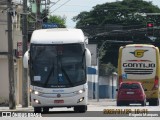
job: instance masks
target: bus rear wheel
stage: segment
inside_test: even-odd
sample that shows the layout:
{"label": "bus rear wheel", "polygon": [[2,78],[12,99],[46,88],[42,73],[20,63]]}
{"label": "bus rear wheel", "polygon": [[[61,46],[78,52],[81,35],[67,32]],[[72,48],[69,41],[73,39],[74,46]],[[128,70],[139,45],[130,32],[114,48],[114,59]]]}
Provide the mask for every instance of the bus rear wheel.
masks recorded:
{"label": "bus rear wheel", "polygon": [[158,106],[159,104],[159,99],[157,98],[158,99],[153,99],[149,101],[149,106]]}
{"label": "bus rear wheel", "polygon": [[83,113],[87,111],[87,106],[85,105],[81,106],[76,106],[74,107],[74,111],[77,112]]}

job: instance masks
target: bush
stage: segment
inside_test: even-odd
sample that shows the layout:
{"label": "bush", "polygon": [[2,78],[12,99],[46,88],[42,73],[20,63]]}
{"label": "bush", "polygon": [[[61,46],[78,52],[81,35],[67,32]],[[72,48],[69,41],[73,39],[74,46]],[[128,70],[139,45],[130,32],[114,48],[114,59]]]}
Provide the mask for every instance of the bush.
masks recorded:
{"label": "bush", "polygon": [[1,98],[0,96],[0,106],[9,106],[9,100],[4,98]]}
{"label": "bush", "polygon": [[106,76],[110,75],[114,72],[117,72],[117,68],[115,67],[110,63],[106,64],[101,64],[99,67],[99,75],[102,76]]}

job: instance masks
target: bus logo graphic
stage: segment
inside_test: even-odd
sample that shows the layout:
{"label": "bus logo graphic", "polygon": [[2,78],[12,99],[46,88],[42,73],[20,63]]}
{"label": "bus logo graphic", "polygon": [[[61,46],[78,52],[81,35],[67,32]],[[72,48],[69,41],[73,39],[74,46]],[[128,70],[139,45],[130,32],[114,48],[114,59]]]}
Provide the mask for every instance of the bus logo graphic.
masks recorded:
{"label": "bus logo graphic", "polygon": [[57,97],[60,98],[61,96],[61,94],[57,94]]}
{"label": "bus logo graphic", "polygon": [[135,56],[135,57],[140,58],[144,56],[144,52],[149,51],[147,50],[136,50],[133,52],[129,52]]}

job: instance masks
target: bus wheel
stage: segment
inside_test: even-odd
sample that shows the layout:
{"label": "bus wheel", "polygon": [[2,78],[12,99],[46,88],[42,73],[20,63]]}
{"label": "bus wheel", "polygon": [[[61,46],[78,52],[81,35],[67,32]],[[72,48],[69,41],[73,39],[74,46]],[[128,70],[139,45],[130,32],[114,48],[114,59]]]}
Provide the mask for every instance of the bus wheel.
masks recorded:
{"label": "bus wheel", "polygon": [[149,101],[149,106],[158,106],[159,104],[159,99],[153,99]]}
{"label": "bus wheel", "polygon": [[81,106],[76,106],[74,107],[74,111],[77,112],[83,113],[87,111],[87,106],[85,105]]}
{"label": "bus wheel", "polygon": [[41,113],[41,107],[34,107],[34,113]]}
{"label": "bus wheel", "polygon": [[44,113],[48,113],[49,112],[49,108],[47,107],[43,107],[43,111]]}

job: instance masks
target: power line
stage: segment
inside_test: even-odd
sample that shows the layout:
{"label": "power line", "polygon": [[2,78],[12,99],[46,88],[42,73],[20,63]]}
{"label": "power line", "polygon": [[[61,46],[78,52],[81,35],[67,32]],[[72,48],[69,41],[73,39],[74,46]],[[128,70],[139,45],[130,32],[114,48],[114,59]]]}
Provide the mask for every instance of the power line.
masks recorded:
{"label": "power line", "polygon": [[61,0],[56,1],[53,5],[52,4],[49,8],[49,9],[59,2]]}
{"label": "power line", "polygon": [[52,13],[56,11],[56,10],[60,8],[66,4],[70,1],[72,0],[69,0],[67,1],[57,8],[51,12],[49,13]]}
{"label": "power line", "polygon": [[[67,5],[65,6],[72,7],[76,7],[74,6],[81,7],[91,7],[93,6],[89,6],[77,5]],[[63,5],[61,4],[56,4],[59,5]]]}
{"label": "power line", "polygon": [[78,11],[58,11],[55,13],[60,12],[66,12],[75,13],[73,12],[79,13],[82,11],[80,10]]}
{"label": "power line", "polygon": [[[57,0],[59,1],[56,1],[53,5],[48,8],[49,9],[59,2],[61,0]],[[47,17],[47,15],[43,17],[42,20]]]}

